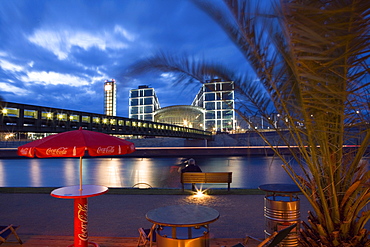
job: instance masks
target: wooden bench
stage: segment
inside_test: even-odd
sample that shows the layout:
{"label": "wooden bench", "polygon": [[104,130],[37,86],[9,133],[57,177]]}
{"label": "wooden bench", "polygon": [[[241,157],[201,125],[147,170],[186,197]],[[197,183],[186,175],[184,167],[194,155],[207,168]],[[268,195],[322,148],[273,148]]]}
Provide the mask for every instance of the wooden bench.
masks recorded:
{"label": "wooden bench", "polygon": [[232,181],[232,172],[185,172],[181,174],[182,191],[184,191],[184,184],[187,183],[192,183],[190,184],[199,183],[228,183],[228,190],[230,190],[230,184]]}

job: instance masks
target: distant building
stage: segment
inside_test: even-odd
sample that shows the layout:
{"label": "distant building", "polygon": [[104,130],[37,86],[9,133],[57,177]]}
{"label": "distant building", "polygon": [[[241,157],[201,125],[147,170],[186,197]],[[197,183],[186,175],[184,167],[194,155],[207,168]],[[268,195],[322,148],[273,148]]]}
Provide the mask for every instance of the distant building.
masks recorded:
{"label": "distant building", "polygon": [[236,130],[235,112],[234,87],[234,81],[224,82],[217,79],[203,84],[203,85],[194,99],[192,105],[201,107],[205,109],[205,130],[212,131],[225,131],[227,132]]}
{"label": "distant building", "polygon": [[152,121],[171,124],[210,131],[217,132],[215,131],[227,132],[236,131],[236,126],[234,92],[234,81],[224,82],[220,80],[212,80],[211,82],[204,83],[193,101],[192,105],[186,106],[172,106],[160,108],[159,102],[154,89],[147,86],[140,86],[136,89],[130,90],[129,118]]}
{"label": "distant building", "polygon": [[154,89],[155,88],[150,88],[146,85],[138,86],[138,89],[134,89],[130,90],[129,105],[129,118],[132,118],[141,120],[154,121],[154,112],[161,107],[160,105]]}
{"label": "distant building", "polygon": [[105,81],[104,86],[104,114],[108,115],[109,116],[116,116],[116,84],[114,79],[110,80],[112,81],[107,80]]}
{"label": "distant building", "polygon": [[156,123],[157,122],[171,124],[191,128],[201,129],[204,130],[204,114],[205,112],[203,108],[194,106],[184,105],[176,105],[162,108],[155,111],[154,119]]}

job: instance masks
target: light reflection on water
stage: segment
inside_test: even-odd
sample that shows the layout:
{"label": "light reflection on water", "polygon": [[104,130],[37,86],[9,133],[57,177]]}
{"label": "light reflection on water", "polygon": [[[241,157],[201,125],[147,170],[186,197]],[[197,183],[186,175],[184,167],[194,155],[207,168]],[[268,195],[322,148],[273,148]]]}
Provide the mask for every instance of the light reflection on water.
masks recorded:
{"label": "light reflection on water", "polygon": [[[83,158],[83,184],[90,184],[103,185],[109,187],[131,187],[136,184],[141,183],[145,183],[155,188],[181,188],[179,168],[184,158],[163,157],[153,158]],[[65,159],[0,159],[0,187],[55,187],[77,185],[79,182],[79,158],[67,158]],[[233,172],[231,188],[257,188],[259,185],[269,183],[291,183],[291,180],[281,166],[282,164],[281,160],[271,157],[254,156],[252,157],[213,157],[204,156],[196,158],[196,162],[204,172]],[[211,186],[218,188],[228,188],[224,183],[219,185],[202,185],[208,189]]]}

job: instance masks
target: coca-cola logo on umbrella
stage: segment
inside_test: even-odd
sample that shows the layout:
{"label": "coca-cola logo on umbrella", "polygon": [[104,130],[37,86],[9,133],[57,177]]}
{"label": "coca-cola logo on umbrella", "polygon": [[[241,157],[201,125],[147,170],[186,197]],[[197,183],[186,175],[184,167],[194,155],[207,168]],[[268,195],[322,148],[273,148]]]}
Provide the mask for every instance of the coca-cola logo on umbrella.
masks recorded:
{"label": "coca-cola logo on umbrella", "polygon": [[55,156],[66,155],[68,150],[68,147],[60,147],[58,148],[49,148],[46,150],[46,154],[51,156]]}
{"label": "coca-cola logo on umbrella", "polygon": [[31,151],[31,148],[20,148],[19,150],[18,148],[18,153],[19,153],[23,156],[27,156],[28,152]]}
{"label": "coca-cola logo on umbrella", "polygon": [[98,146],[97,151],[96,153],[98,154],[105,155],[114,154],[115,150],[115,147],[113,146],[109,146],[107,147],[99,147]]}

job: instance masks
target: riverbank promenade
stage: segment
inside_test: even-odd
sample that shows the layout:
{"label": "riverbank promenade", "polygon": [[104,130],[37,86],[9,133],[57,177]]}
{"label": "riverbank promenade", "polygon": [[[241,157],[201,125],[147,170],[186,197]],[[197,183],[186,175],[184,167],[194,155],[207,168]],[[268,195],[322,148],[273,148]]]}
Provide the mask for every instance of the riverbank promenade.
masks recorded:
{"label": "riverbank promenade", "polygon": [[[211,247],[226,246],[231,246],[243,241],[246,235],[251,235],[260,238],[264,238],[264,217],[263,212],[264,194],[255,190],[243,190],[233,189],[229,192],[221,189],[213,191],[212,195],[201,197],[196,197],[189,193],[182,194],[180,190],[140,189],[130,189],[126,190],[112,189],[106,194],[100,196],[89,198],[89,217],[88,228],[90,240],[98,243],[101,247],[116,246],[136,246],[138,237],[138,227],[150,228],[151,224],[145,217],[146,212],[156,208],[171,205],[193,204],[206,206],[216,209],[220,214],[220,219],[210,224]],[[30,188],[24,191],[18,188],[3,188],[0,192],[0,205],[2,212],[0,216],[1,225],[12,224],[21,226],[17,232],[24,242],[23,246],[28,247],[67,246],[73,243],[73,200],[60,199],[50,196],[51,188]],[[305,219],[309,206],[305,198],[301,198],[301,219]],[[6,243],[1,246],[19,246],[13,243]],[[250,241],[248,246],[255,246],[258,242]]]}

